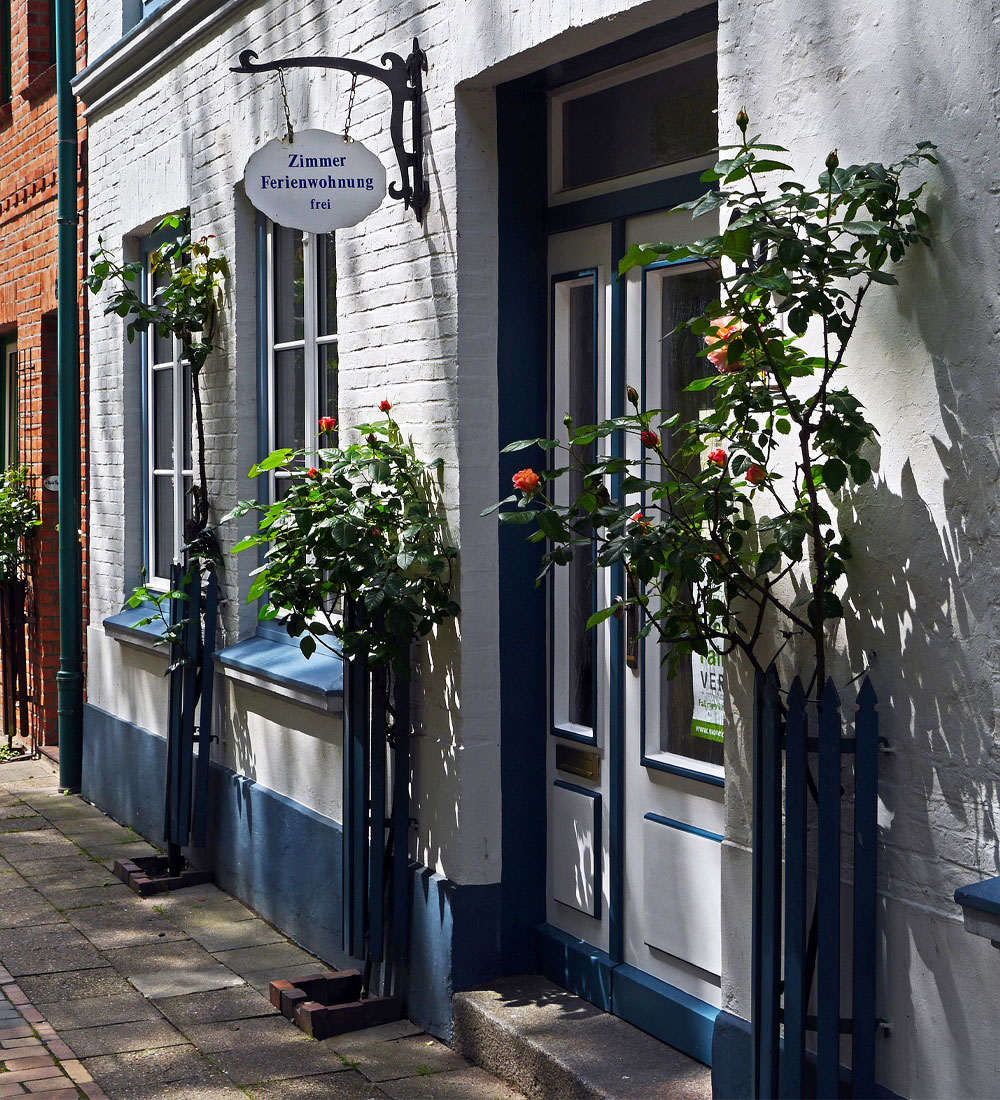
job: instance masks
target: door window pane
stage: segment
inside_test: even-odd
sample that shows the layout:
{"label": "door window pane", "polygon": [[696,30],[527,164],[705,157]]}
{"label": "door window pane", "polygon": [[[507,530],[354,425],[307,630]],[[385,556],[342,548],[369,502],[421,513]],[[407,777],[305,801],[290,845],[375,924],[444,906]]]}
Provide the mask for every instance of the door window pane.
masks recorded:
{"label": "door window pane", "polygon": [[175,555],[174,522],[174,481],[172,475],[154,475],[153,480],[153,573],[155,577],[169,578],[171,565]]}
{"label": "door window pane", "polygon": [[[595,584],[592,552],[577,547],[573,560],[569,565],[569,596],[567,636],[569,650],[568,717],[570,722],[593,729],[595,722],[594,662],[597,636],[585,626],[595,607]],[[596,368],[594,329],[595,321],[595,288],[592,280],[572,287],[569,293],[568,337],[570,414],[577,426],[592,424],[596,418],[595,372]],[[568,475],[570,499],[574,499],[583,489],[582,475],[574,471]],[[585,448],[588,462],[595,456],[595,445]]]}
{"label": "door window pane", "polygon": [[303,348],[274,352],[273,416],[274,442],[275,448],[303,449],[305,445],[305,400],[304,387],[305,353]]}
{"label": "door window pane", "polygon": [[706,155],[718,144],[716,57],[713,53],[587,94],[564,100],[562,108],[562,188],[580,187]]}
{"label": "door window pane", "polygon": [[169,368],[153,371],[152,411],[153,443],[153,461],[155,469],[171,469],[173,465],[174,419],[173,398],[173,370]]}
{"label": "door window pane", "polygon": [[[722,722],[724,659],[713,653],[705,659],[696,655],[684,658],[673,680],[668,679],[666,663],[659,666],[659,721],[661,749],[702,762],[723,765]],[[695,419],[707,400],[704,392],[683,392],[690,382],[713,372],[712,363],[696,354],[705,345],[686,328],[673,332],[678,325],[702,313],[718,295],[718,284],[710,270],[698,269],[667,275],[661,282],[660,343],[660,393],[665,415],[678,413],[682,422]],[[654,643],[651,648],[658,662],[663,656],[663,645]],[[663,441],[669,449],[669,436]]]}
{"label": "door window pane", "polygon": [[337,416],[338,404],[338,368],[339,364],[338,347],[336,343],[320,345],[318,350],[319,358],[319,389],[318,393],[319,407],[319,416]]}
{"label": "door window pane", "polygon": [[333,233],[322,235],[319,239],[319,271],[317,303],[318,315],[317,334],[321,336],[337,334],[337,283],[335,237]]}

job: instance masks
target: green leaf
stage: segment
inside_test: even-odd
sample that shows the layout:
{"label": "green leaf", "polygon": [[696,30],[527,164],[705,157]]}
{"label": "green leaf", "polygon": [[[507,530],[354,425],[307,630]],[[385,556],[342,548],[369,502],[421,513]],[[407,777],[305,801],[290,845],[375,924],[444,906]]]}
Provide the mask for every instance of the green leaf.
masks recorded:
{"label": "green leaf", "polygon": [[261,473],[269,471],[287,463],[294,453],[291,449],[281,449],[273,452],[260,462],[253,465],[249,472],[249,477],[256,477]]}
{"label": "green leaf", "polygon": [[887,223],[876,221],[864,222],[850,221],[842,223],[840,227],[843,231],[851,233],[856,236],[880,236],[883,230],[887,228]]}
{"label": "green leaf", "polygon": [[823,465],[823,479],[826,486],[831,492],[840,492],[847,480],[848,469],[844,462],[838,459],[830,459]]}
{"label": "green leaf", "polygon": [[601,609],[593,613],[588,619],[586,625],[586,629],[589,630],[603,622],[613,615],[618,608],[614,605]]}
{"label": "green leaf", "polygon": [[301,638],[299,643],[301,651],[307,659],[311,657],[316,650],[317,644],[314,638],[311,634],[304,634]]}

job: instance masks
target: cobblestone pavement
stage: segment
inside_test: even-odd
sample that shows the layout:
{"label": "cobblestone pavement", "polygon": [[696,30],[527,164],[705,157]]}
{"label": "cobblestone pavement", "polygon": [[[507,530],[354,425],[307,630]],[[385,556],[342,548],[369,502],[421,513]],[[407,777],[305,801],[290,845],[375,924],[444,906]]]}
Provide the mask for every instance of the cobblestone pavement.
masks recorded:
{"label": "cobblestone pavement", "polygon": [[154,849],[78,797],[59,795],[53,770],[46,760],[0,764],[0,1089],[0,1098],[35,1094],[48,1100],[371,1100],[517,1100],[519,1095],[407,1021],[316,1042],[308,1038],[273,1009],[267,998],[268,981],[276,977],[293,978],[325,968],[321,962],[292,943],[232,897],[212,886],[191,887],[152,899],[139,899],[110,874],[115,858],[151,854]]}

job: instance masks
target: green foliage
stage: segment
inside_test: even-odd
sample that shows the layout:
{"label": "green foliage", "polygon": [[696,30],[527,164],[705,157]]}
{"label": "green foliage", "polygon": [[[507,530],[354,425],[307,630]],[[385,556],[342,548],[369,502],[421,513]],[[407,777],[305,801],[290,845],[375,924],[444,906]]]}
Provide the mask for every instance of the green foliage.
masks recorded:
{"label": "green foliage", "polygon": [[0,473],[0,582],[19,579],[28,560],[30,535],[40,523],[39,510],[26,486],[27,470],[23,467],[10,467]]}
{"label": "green foliage", "polygon": [[[499,504],[501,522],[534,526],[530,539],[547,542],[542,573],[593,549],[599,569],[623,562],[629,585],[627,601],[644,607],[644,636],[653,631],[669,645],[672,668],[685,653],[742,649],[757,663],[756,647],[769,608],[786,632],[807,634],[815,647],[818,683],[824,683],[824,621],[841,617],[849,541],[837,533],[832,517],[845,493],[871,479],[871,467],[863,452],[877,434],[857,398],[837,379],[871,284],[896,284],[892,269],[913,245],[929,245],[929,218],[920,205],[922,185],[905,191],[900,178],[922,162],[936,163],[931,143],[923,142],[897,163],[841,166],[834,151],[813,187],[792,179],[789,166],[771,155],[787,151],[746,136],[747,117],[740,112],[741,143],[723,149],[720,161],[701,178],[714,186],[703,197],[675,208],[697,216],[719,211],[724,230],[688,245],[660,243],[631,247],[620,262],[619,273],[663,259],[707,263],[718,278],[719,298],[682,326],[703,340],[706,374],[687,388],[700,394],[703,406],[695,420],[642,407],[640,395],[629,389],[630,414],[592,426],[567,425],[567,440],[521,440],[506,451],[536,446],[559,454],[537,490],[514,493]],[[573,468],[582,476],[583,491],[567,503],[556,503],[544,485]],[[591,443],[624,434],[624,447],[593,457]],[[790,574],[802,596],[789,601],[780,582]],[[760,178],[769,173],[782,173],[779,185],[765,192]],[[613,612],[606,608],[592,617],[591,626]],[[621,494],[610,496],[617,479]]]}
{"label": "green foliage", "polygon": [[[260,619],[281,617],[307,657],[321,644],[350,656],[365,656],[372,666],[392,665],[399,676],[408,676],[407,646],[459,612],[449,593],[456,548],[448,543],[439,498],[440,459],[427,463],[418,458],[410,441],[405,441],[392,418],[357,428],[365,440],[342,447],[320,447],[314,452],[277,451],[251,469],[251,478],[272,470],[288,472],[287,492],[271,506],[243,500],[226,519],[256,510],[261,514],[257,533],[237,544],[236,551],[264,547],[264,564],[255,571],[247,602],[264,598]],[[350,605],[355,613],[349,624],[341,613]]]}

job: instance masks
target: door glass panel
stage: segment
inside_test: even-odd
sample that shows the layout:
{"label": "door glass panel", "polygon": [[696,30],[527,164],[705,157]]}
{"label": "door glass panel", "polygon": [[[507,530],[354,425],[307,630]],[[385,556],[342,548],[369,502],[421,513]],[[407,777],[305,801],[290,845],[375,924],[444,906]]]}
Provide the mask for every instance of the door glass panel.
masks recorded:
{"label": "door glass panel", "polygon": [[711,152],[718,143],[716,58],[714,53],[580,96],[566,99],[562,108],[562,187],[569,188],[583,186],[696,158]]}
{"label": "door glass panel", "polygon": [[304,365],[305,353],[303,348],[274,352],[274,447],[301,450],[305,446],[304,429],[305,405],[304,384]]}
{"label": "door glass panel", "polygon": [[170,574],[170,567],[174,557],[174,483],[172,475],[156,475],[153,479],[154,504],[153,533],[155,540],[153,551],[154,566],[152,571],[157,578],[168,578]]}
{"label": "door glass panel", "polygon": [[[595,633],[587,630],[587,621],[595,609],[595,588],[592,552],[579,547],[569,567],[569,597],[567,635],[569,649],[568,716],[570,722],[593,729],[595,723]],[[581,426],[594,423],[596,416],[595,368],[595,321],[594,282],[590,281],[570,287],[568,321],[569,381],[569,411],[575,425]],[[570,499],[574,499],[583,489],[583,477],[575,471],[568,475]],[[594,458],[595,446],[586,447],[586,460]]]}
{"label": "door glass panel", "polygon": [[272,238],[274,273],[273,283],[274,293],[274,342],[278,344],[303,340],[305,335],[304,318],[305,287],[304,244],[302,232],[274,225]]}
{"label": "door glass panel", "polygon": [[158,469],[171,469],[173,465],[174,419],[173,412],[173,369],[168,368],[153,371],[153,408],[152,412],[153,430],[154,467]]}
{"label": "door glass panel", "polygon": [[[689,656],[683,659],[674,678],[668,679],[666,663],[658,666],[660,750],[716,765],[723,764],[722,726],[723,722],[723,659],[712,652],[707,658]],[[666,415],[679,414],[681,423],[695,419],[706,404],[705,392],[685,392],[688,383],[713,371],[711,363],[697,354],[704,344],[686,328],[673,332],[678,325],[700,314],[718,294],[718,285],[710,270],[702,269],[665,275],[660,282],[660,399]],[[658,660],[663,656],[663,647],[657,644],[653,647]]]}

